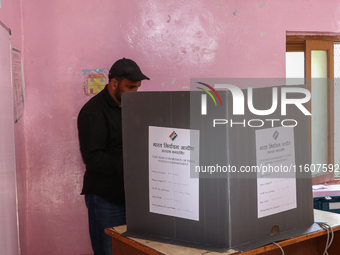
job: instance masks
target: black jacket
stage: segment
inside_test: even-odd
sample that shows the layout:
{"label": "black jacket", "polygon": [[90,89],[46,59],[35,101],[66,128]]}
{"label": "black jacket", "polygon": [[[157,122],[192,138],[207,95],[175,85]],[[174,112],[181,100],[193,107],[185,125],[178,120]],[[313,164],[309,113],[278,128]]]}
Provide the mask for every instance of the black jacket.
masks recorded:
{"label": "black jacket", "polygon": [[89,100],[82,108],[78,116],[78,130],[81,154],[86,167],[82,192],[81,194],[92,194],[100,196],[110,202],[117,204],[125,204],[124,190],[123,169],[122,136],[122,130],[121,109],[117,104],[110,94],[106,86],[104,90]]}

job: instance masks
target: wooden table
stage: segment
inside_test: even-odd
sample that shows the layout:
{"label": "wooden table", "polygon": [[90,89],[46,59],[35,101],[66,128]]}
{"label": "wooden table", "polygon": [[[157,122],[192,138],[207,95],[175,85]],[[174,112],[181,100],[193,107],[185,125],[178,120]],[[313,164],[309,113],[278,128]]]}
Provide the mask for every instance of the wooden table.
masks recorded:
{"label": "wooden table", "polygon": [[[113,255],[142,255],[140,254],[162,255],[166,254],[171,255],[197,255],[201,254],[208,255],[226,255],[230,254],[239,255],[253,255],[257,254],[274,255],[281,255],[282,253],[280,249],[275,245],[271,244],[248,251],[240,253],[234,250],[217,248],[201,245],[182,245],[183,242],[171,240],[168,242],[154,240],[150,240],[132,237],[122,236],[123,233],[126,232],[126,225],[106,229],[105,232],[112,237],[113,247]],[[294,254],[305,255],[323,254],[327,239],[327,231],[322,229],[322,230],[314,232],[279,242],[278,243],[284,250],[285,254],[288,255]],[[334,232],[334,239],[331,246],[328,250],[329,255],[335,255],[340,254],[340,214],[336,214],[318,210],[314,210],[314,217],[325,222],[331,226]]]}

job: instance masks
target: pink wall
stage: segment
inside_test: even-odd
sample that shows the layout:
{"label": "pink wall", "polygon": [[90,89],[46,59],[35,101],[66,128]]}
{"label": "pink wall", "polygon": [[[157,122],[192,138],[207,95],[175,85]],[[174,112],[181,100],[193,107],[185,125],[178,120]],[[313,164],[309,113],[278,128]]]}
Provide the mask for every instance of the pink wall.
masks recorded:
{"label": "pink wall", "polygon": [[[22,132],[17,134],[20,138],[24,137],[27,150],[26,161],[21,161],[26,168],[20,179],[28,186],[21,185],[27,192],[26,204],[21,198],[22,217],[22,255],[68,254],[77,255],[91,253],[90,242],[87,230],[87,214],[83,199],[80,194],[84,169],[79,152],[76,125],[76,117],[81,107],[89,98],[82,94],[81,69],[92,68],[109,68],[116,59],[123,57],[134,59],[152,80],[143,82],[142,90],[181,90],[189,86],[189,77],[285,77],[285,39],[286,31],[311,31],[340,32],[340,20],[339,16],[340,4],[337,0],[329,1],[316,0],[282,1],[222,1],[213,2],[209,0],[193,1],[159,1],[153,0],[125,1],[111,0],[93,1],[75,0],[71,1],[61,0],[50,1],[40,0],[23,1],[23,32],[19,23],[20,1],[1,0],[3,7],[0,11],[0,19],[13,29],[13,45],[19,49],[23,40],[24,64],[26,87],[26,106],[24,120],[17,126],[21,129],[25,125],[25,137]],[[21,152],[25,152],[25,145],[21,143]],[[25,194],[20,190],[22,199]],[[27,222],[24,218],[27,210]],[[10,7],[5,6],[11,1]]]}

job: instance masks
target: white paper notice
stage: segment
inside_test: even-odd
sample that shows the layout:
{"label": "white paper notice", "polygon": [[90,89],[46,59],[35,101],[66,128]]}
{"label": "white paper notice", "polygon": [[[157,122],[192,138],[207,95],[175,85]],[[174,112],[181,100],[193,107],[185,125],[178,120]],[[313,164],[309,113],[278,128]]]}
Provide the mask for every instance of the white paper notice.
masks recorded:
{"label": "white paper notice", "polygon": [[[258,218],[264,217],[292,209],[297,208],[296,187],[295,160],[294,133],[293,127],[277,127],[268,129],[256,130],[256,150],[257,166],[259,170],[257,174],[257,186]],[[284,173],[284,178],[282,178],[282,173]]]}
{"label": "white paper notice", "polygon": [[150,212],[199,221],[199,178],[190,178],[190,163],[194,163],[195,165],[199,165],[199,131],[195,130],[172,128],[159,127],[149,126],[149,190]]}

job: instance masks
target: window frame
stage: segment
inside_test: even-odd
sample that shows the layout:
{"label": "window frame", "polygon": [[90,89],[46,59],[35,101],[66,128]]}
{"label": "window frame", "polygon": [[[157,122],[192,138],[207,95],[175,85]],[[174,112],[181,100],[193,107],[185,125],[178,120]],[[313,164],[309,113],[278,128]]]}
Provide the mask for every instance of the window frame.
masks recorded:
{"label": "window frame", "polygon": [[[327,50],[328,60],[328,71],[327,75],[329,79],[328,80],[328,89],[327,93],[328,101],[327,107],[328,117],[328,142],[327,140],[328,147],[327,164],[332,164],[334,167],[334,83],[332,78],[334,78],[334,43],[340,42],[340,34],[324,35],[314,35],[298,34],[290,35],[286,34],[286,52],[304,52],[305,56],[305,80],[307,84],[307,88],[311,91],[311,50]],[[331,170],[327,173],[319,174],[313,177],[312,183],[314,184],[322,183],[334,180],[334,174]],[[308,104],[308,107],[311,112],[311,99]],[[311,117],[309,117],[310,126],[309,126],[311,135]],[[328,47],[331,43],[332,47]]]}

